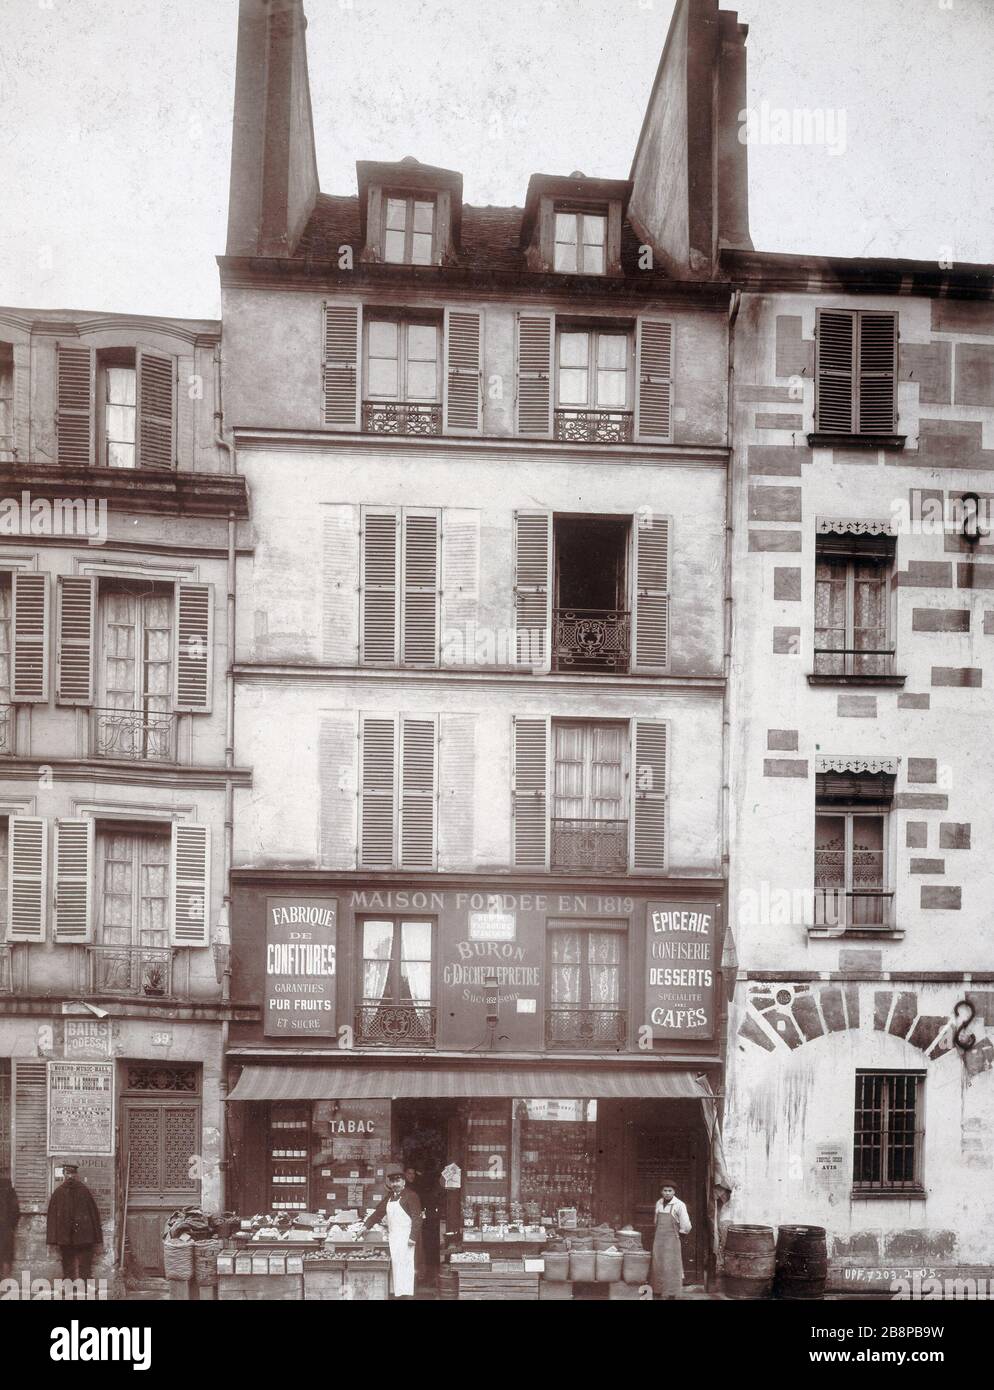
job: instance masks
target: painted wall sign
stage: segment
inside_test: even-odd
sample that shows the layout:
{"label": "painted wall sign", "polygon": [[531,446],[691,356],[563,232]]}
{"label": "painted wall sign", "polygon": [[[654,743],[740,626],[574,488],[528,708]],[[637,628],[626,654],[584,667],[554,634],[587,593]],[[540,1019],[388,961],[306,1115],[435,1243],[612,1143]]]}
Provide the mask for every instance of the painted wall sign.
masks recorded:
{"label": "painted wall sign", "polygon": [[646,1022],[651,1025],[654,1037],[663,1039],[712,1038],[714,1034],[715,988],[718,971],[716,955],[716,905],[707,903],[670,901],[650,901],[647,906],[646,959]]}
{"label": "painted wall sign", "polygon": [[111,1042],[112,1038],[111,1021],[95,1019],[72,1019],[68,1018],[63,1021],[64,1037],[63,1053],[67,1059],[108,1058],[112,1055]]}
{"label": "painted wall sign", "polygon": [[514,912],[492,911],[471,911],[469,915],[469,939],[476,941],[484,940],[499,941],[514,941],[516,933],[516,916]]}
{"label": "painted wall sign", "polygon": [[448,891],[413,891],[384,889],[380,890],[355,890],[350,893],[349,906],[356,911],[398,911],[411,910],[432,912],[537,913],[611,917],[628,916],[634,909],[635,901],[630,897],[589,893],[532,893]]}
{"label": "painted wall sign", "polygon": [[337,900],[332,898],[282,897],[266,899],[265,986],[264,1032],[268,1036],[335,1036],[336,1023]]}
{"label": "painted wall sign", "polygon": [[66,1157],[73,1155],[112,1155],[114,1151],[114,1063],[52,1060],[48,1065],[48,1154]]}

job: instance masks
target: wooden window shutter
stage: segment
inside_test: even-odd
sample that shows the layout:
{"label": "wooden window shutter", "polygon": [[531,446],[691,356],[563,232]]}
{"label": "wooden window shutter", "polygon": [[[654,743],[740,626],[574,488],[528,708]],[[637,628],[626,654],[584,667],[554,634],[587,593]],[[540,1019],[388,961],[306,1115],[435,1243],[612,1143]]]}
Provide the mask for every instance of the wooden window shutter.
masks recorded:
{"label": "wooden window shutter", "polygon": [[210,713],[212,706],[213,660],[213,586],[209,584],[177,582],[175,586],[175,642],[173,712]]}
{"label": "wooden window shutter", "polygon": [[445,309],[446,372],[444,405],[445,430],[455,433],[479,433],[481,429],[482,410],[481,339],[482,315],[476,311]]}
{"label": "wooden window shutter", "polygon": [[84,943],[92,940],[92,886],[94,867],[94,821],[90,819],[60,819],[55,821],[55,846],[54,941],[66,943]]}
{"label": "wooden window shutter", "polygon": [[433,718],[402,717],[400,722],[401,732],[400,819],[399,835],[401,866],[433,868],[435,864],[436,841],[436,724]]}
{"label": "wooden window shutter", "polygon": [[437,513],[420,513],[405,509],[403,515],[403,574],[402,662],[434,665],[438,660],[439,560],[439,518]]}
{"label": "wooden window shutter", "polygon": [[[474,663],[477,658],[476,650],[480,570],[480,514],[478,510],[447,507],[442,514],[442,583],[441,658],[442,665],[455,666]],[[497,655],[497,661],[506,661],[509,657]]]}
{"label": "wooden window shutter", "polygon": [[894,432],[896,425],[897,334],[898,322],[896,313],[868,311],[858,313],[858,389],[857,432],[868,434],[886,434]]}
{"label": "wooden window shutter", "polygon": [[45,938],[47,893],[47,867],[48,841],[47,822],[43,818],[30,816],[13,816],[9,818],[8,867],[8,916],[7,939],[12,942],[42,942]]}
{"label": "wooden window shutter", "polygon": [[177,946],[202,947],[210,944],[210,832],[207,826],[189,822],[173,822],[170,866],[172,906],[170,944]]}
{"label": "wooden window shutter", "polygon": [[396,723],[392,717],[365,716],[361,721],[360,760],[360,866],[389,867],[394,864],[394,848],[396,761]]}
{"label": "wooden window shutter", "polygon": [[847,433],[854,432],[856,323],[856,311],[819,309],[817,316],[816,387],[817,396],[816,407],[817,429],[821,431]]}
{"label": "wooden window shutter", "polygon": [[13,636],[11,646],[12,670],[11,679],[12,703],[47,703],[49,694],[49,593],[48,576],[44,572],[14,571],[12,579]]}
{"label": "wooden window shutter", "polygon": [[471,869],[475,862],[475,817],[476,731],[478,716],[472,713],[446,712],[439,715],[438,755],[438,779],[437,848],[439,869]]}
{"label": "wooden window shutter", "polygon": [[668,570],[670,524],[667,518],[636,514],[633,521],[635,561],[635,576],[633,590],[633,646],[636,669],[640,671],[665,671],[668,666],[669,607]]}
{"label": "wooden window shutter", "polygon": [[61,466],[76,467],[87,467],[93,464],[94,443],[95,355],[91,347],[59,345],[57,346],[56,391],[56,429],[58,462]]}
{"label": "wooden window shutter", "polygon": [[65,706],[91,706],[94,701],[94,642],[96,603],[96,578],[82,576],[60,576],[58,580],[57,607],[56,703]]}
{"label": "wooden window shutter", "polygon": [[143,468],[174,469],[177,465],[175,435],[177,363],[175,358],[146,348],[139,348],[137,352],[137,452],[138,465]]}
{"label": "wooden window shutter", "polygon": [[520,511],[515,514],[515,584],[516,658],[518,663],[535,667],[547,666],[549,659],[549,643],[552,543],[552,513]]}
{"label": "wooden window shutter", "polygon": [[362,519],[361,642],[361,658],[362,662],[394,664],[398,659],[398,607],[399,515],[395,509],[364,509]]}
{"label": "wooden window shutter", "polygon": [[664,871],[666,866],[666,843],[667,727],[665,723],[634,720],[635,774],[632,780],[632,869]]}
{"label": "wooden window shutter", "polygon": [[327,302],[325,306],[324,363],[324,424],[352,430],[359,429],[360,407],[359,371],[362,309],[359,305]]}
{"label": "wooden window shutter", "polygon": [[549,437],[552,433],[552,365],[553,319],[551,315],[522,314],[518,314],[517,392],[517,427],[520,434]]}
{"label": "wooden window shutter", "polygon": [[48,1063],[42,1060],[14,1059],[12,1081],[13,1102],[12,1106],[11,1181],[22,1204],[44,1204],[48,1198],[48,1090]]}
{"label": "wooden window shutter", "polygon": [[672,436],[672,385],[673,327],[670,322],[640,317],[638,321],[636,364],[637,382],[635,432],[636,440],[668,442]]}
{"label": "wooden window shutter", "polygon": [[548,858],[547,777],[548,751],[548,721],[544,718],[526,718],[515,716],[513,723],[514,765],[512,794],[514,863],[521,866],[547,867]]}
{"label": "wooden window shutter", "polygon": [[359,658],[360,531],[359,508],[352,504],[325,504],[322,508],[322,554],[321,579],[322,657],[325,662],[337,665],[356,666]]}

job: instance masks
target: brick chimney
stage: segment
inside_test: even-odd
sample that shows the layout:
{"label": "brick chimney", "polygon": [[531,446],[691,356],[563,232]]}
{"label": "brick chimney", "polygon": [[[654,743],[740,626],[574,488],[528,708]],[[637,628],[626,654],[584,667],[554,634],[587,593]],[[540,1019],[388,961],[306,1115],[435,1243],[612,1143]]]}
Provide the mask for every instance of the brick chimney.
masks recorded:
{"label": "brick chimney", "polygon": [[748,173],[746,145],[739,141],[739,112],[746,106],[746,25],[739,24],[736,12],[718,10],[718,0],[678,0],[660,61],[632,165],[633,189],[627,215],[652,248],[658,263],[675,277],[708,279],[717,273],[718,253],[723,246],[752,249],[748,225]]}
{"label": "brick chimney", "polygon": [[230,256],[291,257],[316,202],[319,189],[308,78],[303,0],[239,0],[238,34],[228,224],[226,253]]}

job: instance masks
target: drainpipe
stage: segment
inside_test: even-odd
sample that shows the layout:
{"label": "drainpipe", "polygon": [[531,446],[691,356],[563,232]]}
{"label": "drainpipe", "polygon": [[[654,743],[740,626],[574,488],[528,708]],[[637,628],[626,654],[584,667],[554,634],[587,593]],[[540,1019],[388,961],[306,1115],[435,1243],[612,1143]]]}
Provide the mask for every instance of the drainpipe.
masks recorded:
{"label": "drainpipe", "polygon": [[233,474],[236,470],[234,449],[232,444],[224,437],[223,426],[221,363],[220,347],[216,347],[213,354],[214,374],[214,442],[216,446],[226,451],[228,462],[228,472]]}

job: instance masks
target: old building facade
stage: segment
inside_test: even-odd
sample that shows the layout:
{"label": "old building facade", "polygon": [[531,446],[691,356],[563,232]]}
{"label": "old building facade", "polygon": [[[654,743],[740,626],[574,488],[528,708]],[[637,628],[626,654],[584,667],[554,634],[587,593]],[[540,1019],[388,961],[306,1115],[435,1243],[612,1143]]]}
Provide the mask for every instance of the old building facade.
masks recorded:
{"label": "old building facade", "polygon": [[45,1251],[44,1207],[64,1161],[75,1158],[98,1198],[106,1236],[98,1273],[106,1276],[118,1265],[125,1240],[132,1274],[160,1274],[163,1213],[194,1201],[220,1206],[223,1152],[222,1061],[227,1008],[224,908],[233,786],[248,778],[230,759],[228,617],[238,529],[247,514],[244,483],[230,474],[230,452],[216,439],[219,323],[0,309],[0,397],[4,402],[0,450],[0,899],[0,1169],[14,1181],[23,1213],[15,1265],[40,1277],[58,1269],[57,1251]]}

